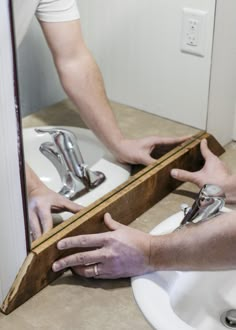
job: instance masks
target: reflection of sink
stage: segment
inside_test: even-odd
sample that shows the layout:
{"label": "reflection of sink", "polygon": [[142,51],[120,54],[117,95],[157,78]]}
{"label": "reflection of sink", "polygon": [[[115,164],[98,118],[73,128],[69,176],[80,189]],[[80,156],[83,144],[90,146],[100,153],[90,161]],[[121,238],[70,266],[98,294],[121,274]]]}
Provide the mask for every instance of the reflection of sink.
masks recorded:
{"label": "reflection of sink", "polygon": [[[220,322],[221,314],[231,309],[236,309],[236,271],[197,272],[160,271],[132,278],[132,287],[136,301],[146,318],[155,329],[162,330],[188,330],[192,329],[205,330],[223,330],[227,328]],[[151,233],[157,235],[164,234],[171,231],[177,227],[183,217],[183,213],[180,212],[170,217],[155,228]],[[225,207],[224,211],[229,211]]]}
{"label": "reflection of sink", "polygon": [[[76,200],[76,202],[84,206],[87,206],[105,194],[109,192],[128,179],[130,175],[130,167],[127,165],[123,165],[117,162],[114,158],[99,141],[92,132],[86,129],[71,127],[62,127],[72,131],[76,135],[79,147],[85,162],[89,166],[91,170],[95,170],[103,172],[106,176],[106,180],[102,184]],[[23,130],[25,159],[44,183],[50,188],[57,192],[61,189],[62,185],[60,177],[56,169],[53,165],[38,149],[43,142],[52,141],[52,140],[49,134],[39,134],[35,132],[34,128],[28,128]],[[39,127],[42,128],[51,128],[49,127]]]}

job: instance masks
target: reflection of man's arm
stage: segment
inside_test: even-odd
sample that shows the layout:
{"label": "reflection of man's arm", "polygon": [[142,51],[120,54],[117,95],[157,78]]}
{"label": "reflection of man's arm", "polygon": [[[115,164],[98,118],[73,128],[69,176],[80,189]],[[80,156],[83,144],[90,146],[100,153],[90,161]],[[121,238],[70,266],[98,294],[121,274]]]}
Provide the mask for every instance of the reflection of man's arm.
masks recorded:
{"label": "reflection of man's arm", "polygon": [[117,124],[107,98],[102,77],[99,69],[84,42],[82,34],[79,20],[54,23],[40,22],[53,56],[61,82],[67,94],[80,110],[81,116],[87,125],[98,137],[115,155],[121,162],[127,162],[133,164],[139,163],[145,165],[150,164],[154,160],[149,156],[156,144],[165,144],[178,143],[182,142],[185,138],[166,138],[152,137],[136,140],[125,139],[122,134]]}
{"label": "reflection of man's arm", "polygon": [[26,181],[28,200],[28,210],[30,226],[32,233],[34,239],[38,238],[44,233],[51,229],[53,225],[52,215],[51,212],[59,212],[67,210],[73,213],[77,212],[82,208],[78,204],[74,203],[60,195],[56,193],[50,189],[42,182],[40,180],[31,168],[26,163]]}
{"label": "reflection of man's arm", "polygon": [[57,261],[53,264],[53,270],[58,271],[69,267],[73,267],[74,272],[86,277],[107,278],[113,278],[134,276],[157,270],[213,270],[236,269],[235,251],[236,249],[236,212],[231,212],[201,223],[194,225],[189,225],[178,231],[162,236],[153,236],[120,224],[116,222],[107,214],[105,216],[105,223],[111,231],[106,233],[90,235],[85,235],[67,238],[62,240],[57,244],[60,250],[79,247],[86,248],[93,248],[95,250],[74,254]]}
{"label": "reflection of man's arm", "polygon": [[195,184],[200,188],[205,184],[217,184],[222,188],[226,195],[226,199],[227,203],[236,203],[236,175],[232,175],[232,174],[228,167],[216,156],[210,151],[207,145],[207,141],[202,139],[201,144],[201,152],[205,160],[205,164],[201,170],[196,172],[189,172],[184,170],[178,169],[172,169],[171,174],[173,177],[181,181],[186,181],[191,182]]}

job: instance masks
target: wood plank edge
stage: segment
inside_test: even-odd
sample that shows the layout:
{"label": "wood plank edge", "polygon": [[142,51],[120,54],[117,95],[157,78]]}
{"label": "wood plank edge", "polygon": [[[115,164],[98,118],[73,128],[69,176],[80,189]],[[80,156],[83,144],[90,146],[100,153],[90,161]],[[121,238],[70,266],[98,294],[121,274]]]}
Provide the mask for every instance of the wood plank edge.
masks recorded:
{"label": "wood plank edge", "polygon": [[35,257],[36,257],[34,252],[30,252],[23,263],[19,271],[11,288],[3,302],[0,308],[1,312],[5,314],[9,314],[12,310],[11,305],[12,301],[15,299],[19,292],[19,288],[20,288],[22,283],[27,276],[28,278],[29,273],[28,271]]}

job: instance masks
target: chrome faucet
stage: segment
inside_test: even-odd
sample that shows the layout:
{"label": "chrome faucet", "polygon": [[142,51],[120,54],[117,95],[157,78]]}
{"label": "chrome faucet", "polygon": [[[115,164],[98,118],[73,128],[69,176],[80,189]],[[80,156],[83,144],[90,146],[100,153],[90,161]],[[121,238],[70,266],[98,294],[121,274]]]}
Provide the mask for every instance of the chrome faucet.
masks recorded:
{"label": "chrome faucet", "polygon": [[196,199],[191,207],[186,204],[181,204],[181,208],[184,212],[184,217],[181,222],[177,229],[179,229],[186,225],[190,223],[196,223],[210,218],[218,215],[225,204],[225,194],[219,186],[211,184],[205,184],[201,189]]}
{"label": "chrome faucet", "polygon": [[50,129],[38,128],[34,130],[41,134],[48,133],[52,136],[53,142],[45,142],[41,144],[40,149],[41,153],[51,161],[56,168],[60,176],[63,185],[59,193],[64,196],[70,199],[74,199],[82,195],[100,185],[106,178],[102,172],[90,170],[84,162],[83,158],[76,140],[74,133],[69,130],[62,128],[52,128]]}

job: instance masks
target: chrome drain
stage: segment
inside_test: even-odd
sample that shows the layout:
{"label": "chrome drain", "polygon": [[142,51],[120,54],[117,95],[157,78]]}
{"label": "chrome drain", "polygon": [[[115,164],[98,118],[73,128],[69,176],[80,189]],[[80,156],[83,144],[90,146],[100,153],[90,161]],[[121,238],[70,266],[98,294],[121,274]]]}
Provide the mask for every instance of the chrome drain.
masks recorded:
{"label": "chrome drain", "polygon": [[236,310],[234,309],[230,309],[232,310],[229,310],[223,313],[220,318],[221,321],[224,326],[230,329],[236,329]]}

